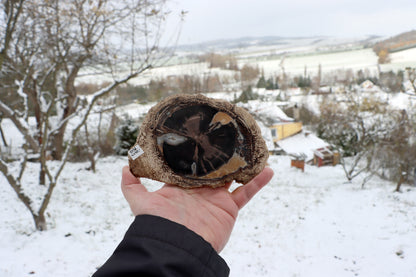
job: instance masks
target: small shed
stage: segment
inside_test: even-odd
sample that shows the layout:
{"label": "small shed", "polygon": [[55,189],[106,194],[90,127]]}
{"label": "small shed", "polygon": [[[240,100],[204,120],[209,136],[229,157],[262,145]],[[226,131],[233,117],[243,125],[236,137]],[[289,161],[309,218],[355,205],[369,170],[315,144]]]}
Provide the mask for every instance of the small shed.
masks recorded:
{"label": "small shed", "polygon": [[299,168],[300,169],[304,172],[305,162],[305,160],[307,156],[304,154],[292,154],[289,156],[292,156],[291,161],[291,167]]}
{"label": "small shed", "polygon": [[328,147],[321,147],[323,148],[319,148],[314,151],[314,155],[313,164],[318,166],[319,167],[327,165],[334,165],[338,164],[340,160],[340,156],[339,152],[330,150]]}

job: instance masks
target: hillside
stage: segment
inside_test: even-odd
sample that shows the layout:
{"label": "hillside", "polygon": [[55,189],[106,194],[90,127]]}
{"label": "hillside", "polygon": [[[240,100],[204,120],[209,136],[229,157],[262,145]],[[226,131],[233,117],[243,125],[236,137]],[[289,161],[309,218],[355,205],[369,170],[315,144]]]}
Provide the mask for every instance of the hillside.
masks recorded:
{"label": "hillside", "polygon": [[[318,276],[377,276],[386,277],[399,276],[410,277],[416,274],[416,193],[416,186],[403,185],[403,193],[395,193],[393,184],[376,176],[366,183],[365,189],[361,189],[361,176],[347,183],[342,165],[323,167],[318,167],[307,164],[304,172],[290,166],[290,157],[271,155],[268,164],[276,173],[269,184],[241,211],[229,242],[221,254],[231,268],[231,277]],[[56,188],[47,211],[48,231],[35,232],[31,217],[22,204],[17,201],[12,190],[4,176],[0,176],[0,207],[2,214],[0,221],[0,276],[90,276],[113,252],[133,218],[120,190],[121,168],[127,164],[127,157],[109,156],[98,160],[96,173],[86,169],[90,164],[86,162],[69,162]],[[24,177],[25,189],[33,195],[42,194],[36,181],[38,164],[29,162],[27,172]],[[133,104],[121,107],[117,111],[138,118],[145,114],[154,103],[145,105]],[[415,106],[412,98],[404,94],[389,96],[390,105],[400,108]],[[252,110],[269,112],[273,102],[268,100],[261,107],[259,101],[250,101],[244,107]],[[299,95],[291,100],[300,103],[306,102],[311,108],[321,95],[309,95],[302,100]],[[16,147],[23,142],[10,125],[4,126]],[[162,184],[144,178],[143,182],[150,191],[158,189]],[[217,98],[231,100],[234,95],[226,93],[216,93]],[[233,184],[231,190],[239,185]]]}
{"label": "hillside", "polygon": [[369,36],[350,38],[340,38],[324,36],[298,37],[280,37],[276,36],[258,37],[251,37],[233,38],[210,41],[196,44],[180,45],[176,49],[183,55],[188,55],[191,53],[198,53],[215,52],[232,54],[238,56],[251,57],[266,56],[270,57],[282,55],[286,55],[289,53],[307,53],[341,51],[346,50],[371,47],[375,41],[381,40],[379,36]]}
{"label": "hillside", "polygon": [[392,53],[416,47],[416,30],[412,30],[412,31],[405,32],[392,37],[381,41],[375,44],[374,47],[375,50],[380,49],[386,49],[391,53]]}
{"label": "hillside", "polygon": [[[304,172],[290,167],[290,158],[285,156],[272,156],[268,162],[275,172],[275,178],[241,211],[233,233],[227,246],[221,254],[231,268],[231,277],[316,276],[379,276],[383,277],[398,276],[410,277],[416,275],[416,235],[414,231],[416,219],[416,189],[408,186],[405,193],[393,193],[390,183],[375,178],[368,183],[365,190],[360,189],[359,180],[346,184],[342,166],[319,168],[307,165]],[[126,158],[111,156],[98,161],[96,175],[86,169],[87,163],[69,163],[48,209],[49,231],[35,232],[30,216],[13,197],[13,192],[0,175],[0,192],[2,216],[0,220],[1,245],[0,256],[0,276],[52,276],[56,277],[75,276],[90,276],[113,252],[133,218],[119,188],[121,167],[127,164]],[[161,185],[143,178],[143,181],[150,190],[157,189]],[[31,178],[36,179],[35,170],[31,164]]]}

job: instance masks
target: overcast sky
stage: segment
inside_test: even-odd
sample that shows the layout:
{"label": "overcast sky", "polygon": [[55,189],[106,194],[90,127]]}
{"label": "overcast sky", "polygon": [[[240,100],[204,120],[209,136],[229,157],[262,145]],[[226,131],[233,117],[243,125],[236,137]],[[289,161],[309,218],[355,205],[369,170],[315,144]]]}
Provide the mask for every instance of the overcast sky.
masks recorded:
{"label": "overcast sky", "polygon": [[[172,10],[175,17],[181,9],[187,12],[182,28],[179,44],[195,43],[219,39],[249,36],[282,36],[289,37],[322,35],[348,38],[371,34],[389,36],[402,32],[416,29],[416,0],[271,0],[173,0]],[[169,24],[169,29],[175,24]]]}

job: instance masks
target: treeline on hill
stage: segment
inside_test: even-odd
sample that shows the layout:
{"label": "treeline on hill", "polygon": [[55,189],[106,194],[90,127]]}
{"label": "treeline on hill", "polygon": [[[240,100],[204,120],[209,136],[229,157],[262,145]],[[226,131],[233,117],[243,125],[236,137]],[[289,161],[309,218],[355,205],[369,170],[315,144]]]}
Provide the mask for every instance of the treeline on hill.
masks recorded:
{"label": "treeline on hill", "polygon": [[[230,91],[228,92],[247,90],[249,86],[268,89],[268,90],[277,89],[285,90],[289,88],[300,88],[307,92],[312,91],[319,92],[322,86],[341,86],[351,89],[352,86],[359,85],[367,80],[378,86],[387,92],[397,92],[404,91],[403,83],[406,79],[414,81],[414,69],[409,68],[404,70],[381,72],[376,76],[368,70],[359,70],[355,72],[351,69],[342,69],[336,70],[322,74],[321,67],[314,71],[305,67],[304,74],[292,75],[284,73],[272,76],[266,76],[263,71],[257,66],[246,64],[239,66],[236,57],[230,54],[223,55],[215,53],[207,53],[193,58],[200,62],[205,62],[212,71],[208,73],[200,74],[196,74],[174,75],[152,79],[147,85],[139,85],[125,84],[116,89],[117,100],[116,104],[121,105],[133,102],[138,102],[142,103],[156,101],[168,95],[180,93],[206,93],[222,91]],[[77,89],[80,94],[89,94],[108,84],[105,83],[100,85],[88,83],[82,83],[77,85]],[[416,34],[416,30],[403,36],[408,38]]]}
{"label": "treeline on hill", "polygon": [[[127,104],[133,102],[146,102],[157,101],[168,95],[180,93],[190,94],[193,93],[206,93],[222,91],[236,91],[243,87],[247,87],[255,83],[259,77],[260,73],[258,66],[253,66],[248,64],[238,67],[236,58],[231,55],[223,55],[212,53],[198,56],[198,61],[208,63],[208,67],[220,69],[225,71],[219,73],[214,71],[208,74],[178,75],[163,77],[153,79],[146,85],[139,85],[139,86],[128,84],[121,86],[116,89],[117,103],[119,105]],[[106,83],[101,84],[81,83],[76,86],[79,93],[87,95],[92,93],[108,84]]]}
{"label": "treeline on hill", "polygon": [[381,64],[390,63],[390,58],[388,54],[416,47],[416,30],[411,30],[413,31],[406,32],[395,36],[377,43],[372,47],[374,51],[378,57],[378,63]]}
{"label": "treeline on hill", "polygon": [[198,59],[201,62],[206,62],[208,63],[210,68],[219,68],[233,70],[239,71],[238,62],[234,55],[230,55],[232,54],[227,55],[223,55],[211,52],[211,53],[204,54],[199,56]]}
{"label": "treeline on hill", "polygon": [[[309,74],[291,76],[286,74],[266,77],[263,71],[256,67],[247,64],[237,71],[230,71],[231,74],[221,74],[216,73],[202,76],[198,75],[180,75],[154,79],[150,81],[148,85],[136,85],[126,84],[117,88],[114,93],[117,96],[114,104],[123,105],[135,102],[143,103],[155,101],[172,94],[183,93],[189,94],[194,93],[206,93],[222,91],[230,91],[230,92],[247,90],[249,87],[264,88],[268,90],[295,88],[300,88],[306,92],[314,91],[318,93],[321,86],[341,86],[351,89],[353,86],[362,84],[364,81],[369,80],[387,92],[393,93],[403,91],[403,81],[407,79],[415,81],[416,74],[413,69],[395,71],[381,72],[378,77],[373,75],[367,70],[359,70],[355,72],[350,69],[346,70],[338,70],[324,74],[320,78]],[[88,95],[107,85],[107,83],[98,84],[84,83],[80,83],[76,87],[80,94]]]}

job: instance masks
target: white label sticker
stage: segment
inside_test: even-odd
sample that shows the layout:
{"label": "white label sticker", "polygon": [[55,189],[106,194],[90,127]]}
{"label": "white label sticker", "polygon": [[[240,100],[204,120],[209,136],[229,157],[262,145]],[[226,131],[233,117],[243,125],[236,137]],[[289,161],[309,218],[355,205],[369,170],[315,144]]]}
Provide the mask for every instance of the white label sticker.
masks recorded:
{"label": "white label sticker", "polygon": [[139,145],[136,145],[128,151],[128,155],[132,158],[131,159],[135,160],[136,159],[144,153],[144,152],[140,147]]}

